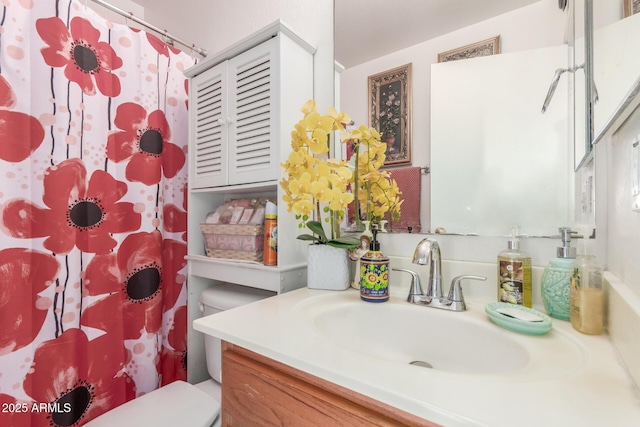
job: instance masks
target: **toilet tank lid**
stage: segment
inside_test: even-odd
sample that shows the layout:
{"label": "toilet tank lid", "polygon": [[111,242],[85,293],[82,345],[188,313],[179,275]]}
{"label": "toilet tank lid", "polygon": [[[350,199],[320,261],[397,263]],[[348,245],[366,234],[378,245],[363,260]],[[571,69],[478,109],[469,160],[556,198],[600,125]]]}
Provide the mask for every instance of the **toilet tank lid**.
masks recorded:
{"label": "toilet tank lid", "polygon": [[124,427],[138,425],[152,425],[156,427],[195,426],[211,426],[220,411],[220,403],[212,396],[185,381],[176,381],[129,401],[107,412],[85,424],[86,427],[111,427],[115,426]]}
{"label": "toilet tank lid", "polygon": [[222,284],[216,284],[203,290],[200,299],[201,304],[219,310],[227,310],[272,296],[276,295],[275,292],[238,285],[224,283]]}

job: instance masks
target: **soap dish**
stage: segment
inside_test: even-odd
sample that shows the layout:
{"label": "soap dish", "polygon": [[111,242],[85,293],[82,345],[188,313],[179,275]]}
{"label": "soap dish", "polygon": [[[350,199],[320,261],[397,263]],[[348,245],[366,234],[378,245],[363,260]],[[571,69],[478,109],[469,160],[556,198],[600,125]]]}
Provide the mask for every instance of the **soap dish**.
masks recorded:
{"label": "soap dish", "polygon": [[[491,321],[504,328],[521,333],[533,335],[542,335],[548,332],[552,326],[551,318],[545,314],[533,309],[518,305],[501,302],[496,302],[485,305],[485,310]],[[512,309],[523,311],[523,314],[536,316],[542,321],[531,321],[521,320],[499,312],[498,309]]]}

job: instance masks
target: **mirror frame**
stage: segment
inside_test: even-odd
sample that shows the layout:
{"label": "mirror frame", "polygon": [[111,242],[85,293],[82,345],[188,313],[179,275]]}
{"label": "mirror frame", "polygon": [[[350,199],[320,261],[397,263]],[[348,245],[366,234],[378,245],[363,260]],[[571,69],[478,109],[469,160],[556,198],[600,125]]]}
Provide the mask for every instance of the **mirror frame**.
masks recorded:
{"label": "mirror frame", "polygon": [[[593,0],[584,0],[584,30],[585,34],[584,49],[585,62],[584,63],[585,85],[585,136],[584,140],[585,148],[585,154],[582,159],[576,166],[575,170],[578,170],[591,159],[592,155],[594,140],[594,108],[597,101],[597,94],[594,84],[594,75],[593,26]],[[574,140],[574,146],[579,142]]]}

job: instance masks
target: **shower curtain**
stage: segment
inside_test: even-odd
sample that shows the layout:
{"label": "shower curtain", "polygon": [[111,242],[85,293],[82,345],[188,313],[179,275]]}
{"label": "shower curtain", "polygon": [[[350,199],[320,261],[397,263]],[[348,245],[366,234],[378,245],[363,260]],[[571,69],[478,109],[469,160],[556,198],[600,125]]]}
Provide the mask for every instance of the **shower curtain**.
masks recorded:
{"label": "shower curtain", "polygon": [[82,2],[65,0],[3,0],[0,9],[0,426],[79,426],[114,407],[177,379],[186,379],[186,208],[187,86],[182,71],[194,64],[194,60],[148,33],[106,21]]}

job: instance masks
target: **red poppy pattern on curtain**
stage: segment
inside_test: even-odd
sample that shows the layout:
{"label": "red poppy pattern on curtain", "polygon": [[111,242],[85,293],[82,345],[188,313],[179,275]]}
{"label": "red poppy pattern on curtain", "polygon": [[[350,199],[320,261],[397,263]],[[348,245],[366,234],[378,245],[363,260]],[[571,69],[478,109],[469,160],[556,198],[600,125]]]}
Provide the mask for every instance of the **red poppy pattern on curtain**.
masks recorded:
{"label": "red poppy pattern on curtain", "polygon": [[183,71],[194,64],[194,59],[161,41],[159,37],[106,20],[77,0],[54,0],[45,2],[10,1],[0,3],[0,405],[0,426],[33,427],[79,426],[121,404],[178,379],[186,380],[187,292],[186,287],[187,87]]}

